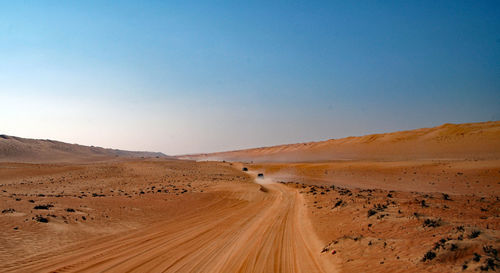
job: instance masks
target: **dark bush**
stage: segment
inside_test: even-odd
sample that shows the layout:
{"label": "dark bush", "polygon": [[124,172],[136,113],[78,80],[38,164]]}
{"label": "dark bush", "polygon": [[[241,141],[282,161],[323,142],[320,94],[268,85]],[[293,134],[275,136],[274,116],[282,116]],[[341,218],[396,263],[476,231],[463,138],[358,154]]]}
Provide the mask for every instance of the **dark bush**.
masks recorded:
{"label": "dark bush", "polygon": [[35,220],[38,222],[44,223],[48,223],[49,222],[48,218],[46,218],[42,216],[39,216],[39,215],[35,217]]}
{"label": "dark bush", "polygon": [[50,204],[46,204],[48,205],[38,205],[34,207],[34,209],[41,210],[47,210],[52,207],[54,206]]}
{"label": "dark bush", "polygon": [[471,239],[476,238],[481,234],[481,231],[475,230],[474,231],[473,230],[469,236],[467,236]]}
{"label": "dark bush", "polygon": [[387,209],[387,205],[383,204],[376,204],[378,205],[374,205],[374,209],[376,209],[378,211],[385,211],[383,210]]}
{"label": "dark bush", "polygon": [[423,224],[424,227],[434,227],[432,228],[439,227],[441,225],[440,220],[426,219]]}
{"label": "dark bush", "polygon": [[436,257],[436,253],[432,251],[428,251],[428,252],[424,254],[424,256],[422,260],[424,262],[432,260]]}
{"label": "dark bush", "polygon": [[371,209],[369,210],[368,211],[368,217],[375,215],[377,212],[376,210]]}
{"label": "dark bush", "polygon": [[496,271],[496,267],[497,269],[499,266],[495,261],[493,258],[487,258],[484,265],[480,266],[480,270],[483,271],[489,271],[491,269],[492,271]]}
{"label": "dark bush", "polygon": [[490,255],[496,257],[498,256],[498,252],[497,249],[496,249],[491,246],[483,246],[483,250],[485,253]]}

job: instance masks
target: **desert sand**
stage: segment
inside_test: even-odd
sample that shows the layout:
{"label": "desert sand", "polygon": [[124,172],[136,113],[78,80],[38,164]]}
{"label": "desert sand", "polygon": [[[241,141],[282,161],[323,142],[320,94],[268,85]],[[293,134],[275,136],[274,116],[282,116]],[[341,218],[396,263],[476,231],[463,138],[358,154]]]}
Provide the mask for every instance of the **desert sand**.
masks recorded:
{"label": "desert sand", "polygon": [[71,144],[53,140],[31,139],[5,135],[0,135],[0,162],[15,162],[36,163],[59,162],[90,162],[114,160],[124,158],[143,158],[147,157],[162,158],[167,158],[166,154],[155,152],[127,151],[115,149],[108,149],[100,147]]}
{"label": "desert sand", "polygon": [[179,157],[185,159],[267,162],[310,162],[340,160],[365,160],[394,161],[452,159],[469,159],[473,160],[496,159],[500,158],[500,121],[489,122],[458,124],[446,124],[436,127],[389,133],[375,134],[357,137],[349,137],[324,141],[283,145],[234,151],[205,154],[186,155]]}
{"label": "desert sand", "polygon": [[304,196],[315,233],[323,240],[330,240],[324,246],[323,253],[329,253],[336,269],[342,272],[465,272],[479,270],[498,270],[499,260],[496,253],[500,247],[500,223],[499,219],[500,205],[500,165],[498,161],[474,162],[467,161],[451,162],[356,162],[305,163],[295,164],[287,163],[245,164],[249,170],[265,173],[267,177],[297,190]]}
{"label": "desert sand", "polygon": [[0,165],[2,212],[0,217],[1,233],[0,263],[4,272],[122,272],[126,271],[153,272],[335,272],[327,259],[322,259],[316,250],[323,245],[316,237],[304,211],[305,203],[298,191],[279,184],[261,185],[254,183],[254,178],[224,163],[199,163],[188,161],[134,161],[91,164],[17,164],[5,163]]}
{"label": "desert sand", "polygon": [[[0,272],[313,272],[475,272],[483,270],[498,271],[500,242],[500,121],[474,124],[445,125],[433,128],[305,144],[298,144],[223,153],[183,156],[183,160],[143,155],[97,157],[66,154],[54,156],[50,149],[20,156],[4,154],[0,164]],[[42,158],[50,158],[50,163],[43,162]]]}

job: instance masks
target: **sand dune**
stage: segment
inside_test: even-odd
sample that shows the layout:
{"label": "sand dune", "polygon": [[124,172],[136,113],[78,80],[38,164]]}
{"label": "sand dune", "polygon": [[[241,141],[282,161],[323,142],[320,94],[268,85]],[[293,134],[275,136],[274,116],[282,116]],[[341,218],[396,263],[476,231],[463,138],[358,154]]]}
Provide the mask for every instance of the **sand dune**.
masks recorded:
{"label": "sand dune", "polygon": [[160,222],[150,227],[132,232],[116,239],[90,245],[75,247],[68,254],[68,248],[59,253],[54,253],[45,259],[34,259],[18,262],[14,266],[6,268],[7,272],[21,269],[32,272],[59,272],[63,271],[80,272],[243,272],[333,272],[333,267],[323,267],[318,260],[317,249],[309,246],[313,232],[304,228],[299,215],[301,203],[297,192],[282,185],[269,186],[268,194],[260,193],[257,188],[246,189],[248,201],[240,200],[230,203],[220,202],[196,212],[178,218]]}
{"label": "sand dune", "polygon": [[[12,210],[1,214],[0,260],[3,272],[224,272],[334,272],[334,267],[318,252],[324,244],[316,237],[306,216],[304,200],[297,190],[279,184],[265,185],[265,192],[248,176],[226,165],[171,161],[167,162],[133,162],[84,165],[73,165],[68,169],[57,166],[45,166],[35,165],[35,169],[50,169],[49,173],[29,174],[30,180],[45,181],[50,177],[50,181],[25,184],[23,174],[5,175],[7,170],[0,170],[4,175],[2,179],[2,206],[8,206]],[[23,164],[0,165],[21,170],[31,167]],[[33,211],[33,206],[42,204],[51,204],[47,209]],[[95,179],[87,180],[88,175],[107,182],[96,184]],[[48,219],[47,223],[38,221],[38,216]],[[69,184],[66,179],[81,181]],[[144,212],[134,214],[134,209]],[[29,215],[39,215],[29,220]],[[123,227],[124,222],[133,227]],[[55,190],[58,194],[47,194]],[[67,208],[75,208],[70,213]]]}
{"label": "sand dune", "polygon": [[209,160],[246,161],[263,162],[299,162],[337,160],[379,160],[394,161],[407,160],[436,159],[500,159],[500,121],[489,122],[458,124],[446,124],[436,127],[390,133],[368,135],[359,137],[350,137],[317,142],[302,143],[216,153],[181,156],[182,159]]}
{"label": "sand dune", "polygon": [[[437,192],[429,193],[306,184],[292,181],[273,185],[267,177],[262,185],[257,185],[252,177],[242,171],[239,163],[148,160],[86,164],[46,164],[0,163],[0,262],[3,272],[274,272],[460,272],[465,264],[470,272],[499,262],[493,251],[499,249],[498,195],[478,196],[472,187],[467,194],[447,195]],[[495,181],[491,190],[498,193],[498,185]],[[256,165],[249,165],[251,172],[257,172]]]}
{"label": "sand dune", "polygon": [[[155,154],[111,150],[50,141],[32,140],[2,136],[0,146],[2,157],[0,164],[0,259],[1,272],[320,272],[469,272],[500,269],[500,228],[499,213],[500,177],[499,122],[441,126],[434,128],[317,142],[186,157],[192,159],[242,160],[255,162],[227,162],[172,160],[167,158],[131,159]],[[58,163],[28,164],[13,161],[29,162],[46,161]],[[256,173],[264,173],[265,179],[255,179]]]}
{"label": "sand dune", "polygon": [[85,161],[108,160],[118,157],[168,157],[161,153],[128,151],[113,149],[109,149],[92,146],[85,146],[76,144],[72,144],[51,140],[29,139],[4,135],[0,135],[0,162],[68,162]]}
{"label": "sand dune", "polygon": [[250,172],[264,173],[267,177],[298,190],[306,201],[308,217],[312,221],[313,229],[323,241],[327,241],[323,249],[337,270],[344,272],[464,272],[500,269],[500,260],[497,254],[500,247],[500,235],[498,198],[500,191],[500,122],[491,122],[464,124],[447,124],[433,128],[347,138],[317,142],[286,145],[183,157],[188,159],[209,160],[244,161],[241,167],[247,167]]}
{"label": "sand dune", "polygon": [[379,189],[413,192],[440,192],[450,194],[476,194],[481,196],[492,195],[500,195],[500,188],[498,183],[500,179],[500,160],[425,160],[403,161],[364,161],[344,161],[297,163],[262,163],[246,164],[252,169],[263,173],[277,181],[305,183],[311,185],[334,185],[352,188]]}

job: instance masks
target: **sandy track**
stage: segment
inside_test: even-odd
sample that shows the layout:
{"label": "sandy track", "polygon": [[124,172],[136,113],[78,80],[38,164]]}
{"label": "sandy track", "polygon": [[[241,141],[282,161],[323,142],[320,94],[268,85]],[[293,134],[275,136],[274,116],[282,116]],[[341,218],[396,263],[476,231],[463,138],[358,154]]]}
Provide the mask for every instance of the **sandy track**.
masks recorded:
{"label": "sandy track", "polygon": [[208,207],[200,209],[182,217],[159,223],[146,229],[141,230],[107,241],[91,244],[87,243],[43,257],[39,256],[8,265],[3,269],[8,272],[176,272],[332,272],[333,268],[320,259],[319,252],[320,246],[304,215],[304,203],[298,191],[279,184],[265,185],[267,192],[263,192],[253,187],[236,186],[232,198],[224,199]]}

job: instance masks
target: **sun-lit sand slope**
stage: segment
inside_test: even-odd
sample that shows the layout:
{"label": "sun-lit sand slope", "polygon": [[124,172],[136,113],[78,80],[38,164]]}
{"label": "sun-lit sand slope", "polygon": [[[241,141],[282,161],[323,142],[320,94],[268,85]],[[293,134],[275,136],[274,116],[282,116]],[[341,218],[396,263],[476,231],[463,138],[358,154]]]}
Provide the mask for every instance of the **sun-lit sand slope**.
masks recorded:
{"label": "sun-lit sand slope", "polygon": [[[159,158],[102,157],[114,160],[94,162],[76,157],[53,156],[59,152],[52,148],[42,156],[32,152],[16,158],[15,153],[6,160],[53,158],[69,157],[73,163],[33,164],[0,162],[0,272],[375,272],[475,272],[483,270],[500,270],[500,179],[499,122],[483,123],[439,126],[435,128],[303,144],[299,144],[191,157],[197,159],[243,159],[248,162],[227,162],[171,160]],[[256,173],[264,173],[264,179],[254,179]]]}
{"label": "sun-lit sand slope", "polygon": [[79,162],[86,161],[107,160],[119,157],[167,157],[161,153],[128,151],[113,149],[107,149],[99,147],[78,145],[79,144],[72,144],[51,140],[29,139],[4,135],[0,135],[0,162]]}
{"label": "sun-lit sand slope", "polygon": [[373,188],[388,190],[428,192],[441,192],[449,194],[476,194],[482,196],[491,195],[500,196],[500,160],[456,160],[423,160],[401,161],[343,161],[300,163],[262,163],[248,164],[252,169],[260,171],[277,181],[287,182],[292,181],[312,185],[331,185],[342,186],[351,188],[355,187],[372,189]]}
{"label": "sun-lit sand slope", "polygon": [[[378,136],[384,139],[396,135],[411,135],[421,131],[420,140],[407,140],[420,145],[417,151],[409,149],[409,145],[395,142],[379,141],[378,145],[395,155],[373,158],[374,153],[365,151],[376,148],[370,143],[351,145],[345,147],[362,147],[367,158],[357,157],[353,160],[321,160],[317,157],[312,160],[296,160],[301,162],[261,162],[255,157],[248,157],[245,165],[251,172],[263,172],[265,176],[298,190],[306,201],[308,214],[317,235],[326,242],[322,252],[329,256],[336,269],[342,272],[471,272],[500,270],[500,198],[500,169],[498,127],[497,122],[468,125],[446,125],[435,128]],[[435,137],[429,138],[430,131],[434,135],[440,135],[446,142],[436,142]],[[426,157],[421,157],[420,151],[428,151],[434,149],[441,153],[426,153]],[[457,131],[465,136],[460,140]],[[424,136],[432,140],[422,142]],[[410,156],[399,156],[404,151]],[[367,139],[371,137],[363,137],[356,140]],[[249,158],[256,161],[249,164]]]}
{"label": "sun-lit sand slope", "polygon": [[280,184],[260,185],[254,183],[253,178],[235,169],[228,164],[173,161],[143,162],[124,162],[78,165],[0,164],[1,204],[4,211],[0,216],[0,262],[3,272],[249,272],[334,272],[333,267],[318,254],[324,243],[317,239],[306,217],[304,201],[298,191]]}
{"label": "sun-lit sand slope", "polygon": [[500,121],[491,122],[458,124],[446,124],[436,127],[390,133],[368,135],[359,137],[352,137],[316,142],[293,144],[226,152],[185,156],[181,158],[204,160],[252,161],[257,162],[269,161],[278,162],[298,162],[332,160],[404,160],[427,159],[500,159]]}
{"label": "sun-lit sand slope", "polygon": [[400,132],[353,137],[317,142],[286,145],[219,153],[197,155],[184,157],[199,160],[243,161],[251,172],[262,172],[267,177],[299,191],[306,201],[308,216],[316,233],[325,242],[322,255],[326,255],[340,272],[467,272],[500,270],[500,219],[500,122],[491,122],[464,124],[447,124],[436,127]]}
{"label": "sun-lit sand slope", "polygon": [[250,171],[263,173],[268,177],[298,190],[306,201],[308,214],[316,234],[326,242],[323,249],[340,272],[470,272],[499,268],[500,260],[497,254],[500,249],[500,160],[422,160],[418,161],[345,161],[298,163],[264,163],[244,164]]}

